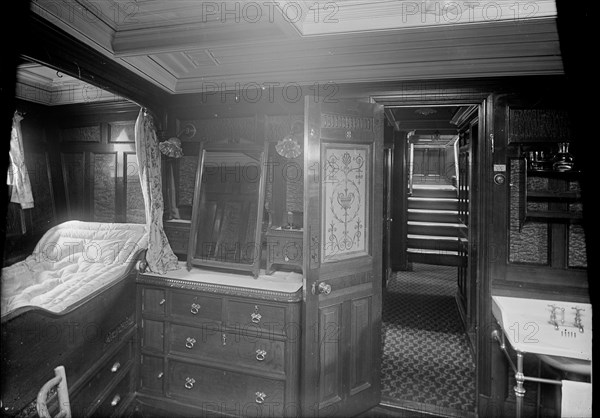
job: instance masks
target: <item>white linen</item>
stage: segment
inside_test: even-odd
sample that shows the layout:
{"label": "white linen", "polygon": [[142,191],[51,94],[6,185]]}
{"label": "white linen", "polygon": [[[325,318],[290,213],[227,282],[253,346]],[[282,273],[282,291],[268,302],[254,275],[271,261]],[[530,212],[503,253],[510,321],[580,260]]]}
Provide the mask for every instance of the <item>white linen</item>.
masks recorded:
{"label": "white linen", "polygon": [[58,313],[102,287],[121,277],[130,267],[136,253],[147,248],[147,237],[145,225],[128,223],[105,223],[74,221],[67,221],[48,230],[37,244],[32,254],[22,261],[2,269],[1,306],[2,316],[22,306],[37,306]]}
{"label": "white linen", "polygon": [[567,380],[562,380],[562,390],[561,413],[561,417],[566,418],[575,418],[592,417],[592,400],[593,396],[591,383]]}

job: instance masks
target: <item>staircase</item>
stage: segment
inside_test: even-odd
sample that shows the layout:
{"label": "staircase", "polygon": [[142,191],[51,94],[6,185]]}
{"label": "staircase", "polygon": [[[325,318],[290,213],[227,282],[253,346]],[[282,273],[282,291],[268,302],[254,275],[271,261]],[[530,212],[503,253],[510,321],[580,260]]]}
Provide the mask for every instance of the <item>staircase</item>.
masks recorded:
{"label": "staircase", "polygon": [[466,227],[458,221],[458,201],[456,187],[444,184],[414,184],[412,194],[408,199],[408,216],[407,257],[409,262],[453,266],[462,266],[465,258],[458,256],[458,245],[459,229]]}

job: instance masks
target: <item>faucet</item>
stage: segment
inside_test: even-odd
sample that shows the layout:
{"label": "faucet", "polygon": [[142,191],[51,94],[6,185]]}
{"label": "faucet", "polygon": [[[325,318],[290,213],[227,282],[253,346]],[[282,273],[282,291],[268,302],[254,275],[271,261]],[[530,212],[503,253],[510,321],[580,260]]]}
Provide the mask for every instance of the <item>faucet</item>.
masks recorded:
{"label": "faucet", "polygon": [[582,323],[581,312],[586,310],[585,309],[576,307],[571,307],[576,311],[575,316],[574,326],[578,328],[580,333],[584,332],[583,324]]}
{"label": "faucet", "polygon": [[[557,310],[562,309],[554,305],[549,305],[547,306],[551,308],[550,315],[550,319],[549,323],[553,325],[554,325],[555,330],[559,330],[559,326],[556,318],[556,314]],[[562,308],[563,315],[563,319],[562,322],[564,322],[564,308]]]}

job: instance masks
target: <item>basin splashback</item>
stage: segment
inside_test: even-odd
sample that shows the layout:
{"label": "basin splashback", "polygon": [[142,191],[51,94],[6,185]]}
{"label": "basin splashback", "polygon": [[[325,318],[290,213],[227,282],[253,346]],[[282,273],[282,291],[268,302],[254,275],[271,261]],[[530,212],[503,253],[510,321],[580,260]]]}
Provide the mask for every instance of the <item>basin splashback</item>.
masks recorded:
{"label": "basin splashback", "polygon": [[[497,296],[492,296],[492,312],[513,347],[518,351],[568,357],[584,360],[592,360],[592,304],[547,300]],[[580,327],[576,322],[576,309],[580,309]],[[553,308],[555,312],[555,324],[550,320]]]}

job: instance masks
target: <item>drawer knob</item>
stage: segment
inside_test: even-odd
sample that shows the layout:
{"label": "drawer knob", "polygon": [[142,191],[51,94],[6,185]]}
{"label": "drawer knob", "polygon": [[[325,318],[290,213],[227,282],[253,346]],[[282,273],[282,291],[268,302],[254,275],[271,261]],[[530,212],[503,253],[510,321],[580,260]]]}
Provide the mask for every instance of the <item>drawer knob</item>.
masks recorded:
{"label": "drawer knob", "polygon": [[164,375],[164,374],[163,372],[159,372],[158,376],[157,374],[157,379],[162,379]]}
{"label": "drawer knob", "polygon": [[195,338],[189,337],[186,339],[186,345],[185,343],[186,348],[190,349],[193,348],[193,347],[196,342]]}
{"label": "drawer knob", "polygon": [[222,336],[222,344],[223,346],[227,345],[227,337],[225,333],[223,333]]}
{"label": "drawer knob", "polygon": [[201,307],[201,305],[196,303],[192,303],[191,306],[190,312],[194,315],[198,314],[199,311]]}
{"label": "drawer knob", "polygon": [[266,357],[267,352],[266,351],[261,349],[257,349],[256,352],[256,359],[259,361],[264,361]]}
{"label": "drawer knob", "polygon": [[256,392],[255,395],[256,395],[256,399],[255,400],[257,404],[261,404],[264,403],[265,399],[268,396],[263,392]]}
{"label": "drawer knob", "polygon": [[159,305],[164,305],[166,301],[163,297],[159,303]]}
{"label": "drawer knob", "polygon": [[195,379],[188,377],[186,377],[186,381],[184,385],[186,389],[190,390],[193,388],[195,381]]}
{"label": "drawer knob", "polygon": [[120,362],[116,361],[111,368],[111,372],[114,373],[115,373],[119,370],[121,366]]}
{"label": "drawer knob", "polygon": [[251,313],[251,321],[254,323],[259,323],[262,317],[260,313],[259,312],[258,313],[259,309],[258,305],[255,305],[255,308],[253,313]]}
{"label": "drawer knob", "polygon": [[121,399],[120,395],[118,394],[116,394],[111,401],[111,405],[112,407],[116,407],[119,403]]}

